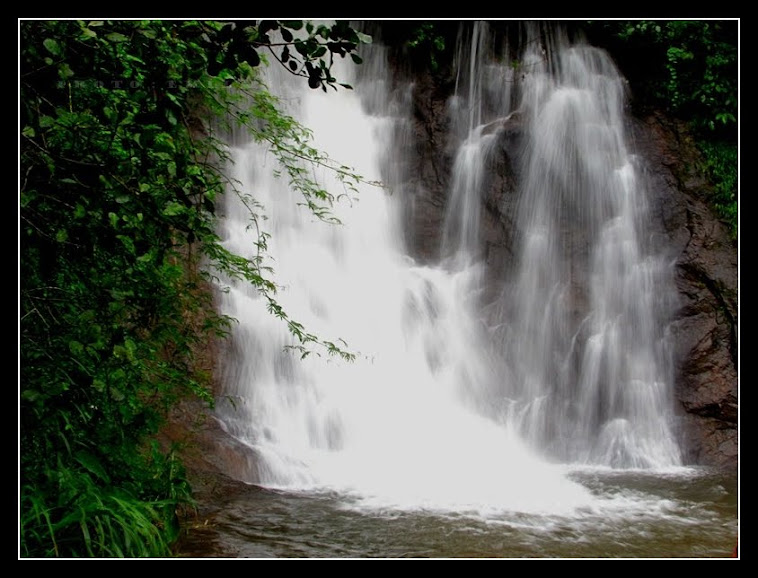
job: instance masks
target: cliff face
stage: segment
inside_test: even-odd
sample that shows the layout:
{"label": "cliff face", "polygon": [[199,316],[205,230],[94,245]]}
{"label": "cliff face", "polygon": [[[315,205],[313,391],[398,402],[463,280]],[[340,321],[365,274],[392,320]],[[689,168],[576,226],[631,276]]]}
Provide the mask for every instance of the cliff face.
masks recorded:
{"label": "cliff face", "polygon": [[[643,159],[650,185],[651,227],[666,246],[666,253],[675,264],[675,280],[679,295],[679,306],[671,327],[676,345],[675,358],[677,362],[675,392],[679,423],[678,432],[687,463],[733,468],[738,460],[737,386],[737,248],[728,231],[706,203],[709,186],[698,173],[699,155],[684,127],[660,114],[652,114],[644,118],[632,118],[631,137],[636,153]],[[444,85],[427,75],[413,77],[415,163],[409,171],[408,190],[413,191],[407,214],[408,243],[414,257],[422,261],[436,259],[439,246],[452,160],[446,144],[450,141],[445,116],[446,101],[450,94]],[[484,202],[481,225],[487,265],[493,288],[513,263],[514,257],[510,239],[515,217],[516,162],[523,136],[520,119],[514,115],[498,127],[499,148],[492,160],[492,181]]]}
{"label": "cliff face", "polygon": [[737,249],[726,228],[714,215],[705,202],[709,184],[697,175],[698,154],[687,134],[680,126],[659,116],[653,116],[638,121],[635,135],[641,151],[651,168],[658,215],[676,261],[677,283],[681,304],[673,328],[676,336],[677,356],[680,361],[676,385],[676,393],[683,413],[682,424],[683,443],[692,461],[711,465],[736,466],[738,443],[737,417],[738,391],[737,358],[738,305],[737,284]]}

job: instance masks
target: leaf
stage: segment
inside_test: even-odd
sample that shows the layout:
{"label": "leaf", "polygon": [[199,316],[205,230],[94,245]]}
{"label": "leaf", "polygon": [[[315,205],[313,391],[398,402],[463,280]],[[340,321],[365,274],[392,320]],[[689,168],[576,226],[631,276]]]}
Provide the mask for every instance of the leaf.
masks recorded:
{"label": "leaf", "polygon": [[[294,30],[298,30],[302,29],[303,25],[303,20],[297,20],[295,21],[280,21],[280,26],[288,28]],[[309,22],[308,26],[313,27]]]}
{"label": "leaf", "polygon": [[61,56],[61,49],[59,43],[54,39],[48,38],[43,41],[43,45],[49,52],[55,56]]}
{"label": "leaf", "polygon": [[305,57],[308,57],[308,49],[304,41],[299,40],[295,40],[295,43],[294,43],[296,51],[300,54]]}
{"label": "leaf", "polygon": [[356,31],[356,34],[361,43],[366,44],[371,44],[373,40],[371,36],[360,32]]}
{"label": "leaf", "polygon": [[82,27],[81,30],[81,38],[83,39],[96,38],[97,36],[96,32],[86,27]]}
{"label": "leaf", "polygon": [[258,67],[261,61],[259,55],[256,50],[249,46],[249,50],[245,52],[245,61],[249,63],[253,67]]}
{"label": "leaf", "polygon": [[124,345],[130,359],[134,360],[135,353],[137,348],[136,344],[132,339],[126,338],[124,342]]}
{"label": "leaf", "polygon": [[126,36],[122,34],[117,32],[113,32],[106,35],[107,39],[113,42],[125,42],[129,40],[130,39]]}
{"label": "leaf", "polygon": [[59,77],[65,80],[75,75],[73,71],[68,64],[64,62],[59,65],[58,69]]}
{"label": "leaf", "polygon": [[80,451],[75,456],[76,461],[80,463],[85,469],[106,483],[110,483],[110,479],[98,458],[89,452],[85,451]]}
{"label": "leaf", "polygon": [[25,389],[21,394],[21,398],[27,401],[32,402],[43,397],[39,391],[29,389]]}
{"label": "leaf", "polygon": [[362,64],[363,62],[362,58],[358,55],[354,53],[351,53],[350,55],[354,63],[358,64]]}
{"label": "leaf", "polygon": [[126,249],[129,254],[134,255],[135,253],[135,246],[133,241],[130,237],[123,235],[117,235],[117,237],[122,243]]}
{"label": "leaf", "polygon": [[174,216],[182,214],[185,210],[185,206],[175,201],[171,201],[173,202],[168,203],[164,209],[162,213],[165,216]]}

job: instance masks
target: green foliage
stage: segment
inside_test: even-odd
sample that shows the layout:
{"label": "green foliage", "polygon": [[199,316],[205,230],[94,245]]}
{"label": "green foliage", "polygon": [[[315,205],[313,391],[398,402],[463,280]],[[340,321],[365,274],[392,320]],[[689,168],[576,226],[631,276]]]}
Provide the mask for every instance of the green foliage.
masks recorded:
{"label": "green foliage", "polygon": [[[255,45],[263,44],[269,48],[273,56],[293,74],[307,78],[310,88],[322,88],[325,92],[328,85],[336,90],[336,84],[349,89],[349,85],[338,83],[330,71],[335,54],[343,58],[349,54],[352,60],[359,65],[363,61],[355,51],[359,45],[371,43],[371,37],[351,28],[346,21],[338,21],[331,26],[321,25],[299,21],[263,21],[252,31],[251,39]],[[269,33],[278,30],[281,36],[281,42],[272,42]],[[304,30],[306,35],[295,36]],[[328,61],[323,58],[328,55]]]}
{"label": "green foliage", "polygon": [[180,535],[176,511],[178,504],[191,503],[189,486],[183,477],[183,469],[172,454],[164,455],[154,446],[153,451],[153,469],[151,478],[112,480],[97,456],[86,452],[79,452],[71,462],[60,455],[54,470],[47,473],[57,492],[51,493],[39,485],[23,485],[21,493],[21,543],[23,556],[48,557],[138,557],[170,556],[172,542]]}
{"label": "green foliage", "polygon": [[654,21],[632,21],[592,22],[591,30],[597,35],[598,31],[610,35],[604,39],[633,85],[633,91],[638,106],[657,106],[688,122],[705,157],[704,173],[714,184],[713,206],[720,216],[727,221],[736,239],[738,222],[737,171],[738,85],[738,22],[734,20],[688,20]]}
{"label": "green foliage", "polygon": [[700,144],[705,157],[705,166],[703,170],[714,184],[714,192],[711,201],[719,215],[728,225],[733,239],[737,239],[738,231],[738,150],[736,144],[720,141],[713,142],[704,141]]}
{"label": "green foliage", "polygon": [[635,99],[642,103],[665,107],[670,112],[688,120],[699,130],[725,134],[735,130],[737,119],[737,73],[738,57],[736,20],[712,20],[622,21],[594,21],[589,23],[589,30],[593,40],[608,45],[635,87]]}
{"label": "green foliage", "polygon": [[671,112],[690,119],[699,131],[717,131],[734,130],[737,120],[737,67],[738,59],[736,30],[733,21],[646,21],[620,23],[619,37],[636,45],[644,43],[665,56],[658,60],[665,74],[652,70],[653,76],[661,79],[654,92],[656,98],[665,103]]}
{"label": "green foliage", "polygon": [[329,27],[297,22],[69,21],[22,21],[20,27],[20,388],[21,552],[23,556],[166,556],[175,537],[177,508],[191,503],[191,494],[172,453],[165,454],[150,443],[172,405],[185,396],[198,396],[211,405],[209,360],[202,355],[210,339],[225,336],[232,320],[215,313],[208,284],[213,270],[252,283],[269,302],[271,311],[286,322],[304,355],[316,347],[351,360],[352,354],[307,332],[278,305],[271,270],[264,266],[266,238],[262,233],[255,242],[260,257],[251,259],[230,253],[216,236],[215,207],[221,194],[240,194],[250,211],[251,228],[262,215],[255,199],[224,178],[225,146],[211,129],[222,121],[242,124],[255,139],[268,141],[291,185],[303,194],[303,204],[327,222],[334,197],[310,177],[303,164],[318,163],[336,170],[350,191],[361,178],[308,145],[309,132],[281,112],[255,70],[266,61],[258,52],[267,50],[313,88],[339,87],[330,72],[333,55],[358,57],[354,49],[368,39],[341,23]]}
{"label": "green foliage", "polygon": [[428,20],[424,21],[410,20],[393,20],[391,21],[377,21],[365,23],[366,29],[380,36],[385,45],[396,47],[402,51],[402,61],[404,65],[408,65],[411,71],[429,71],[442,79],[448,72],[453,59],[456,42],[460,27],[460,22],[455,20]]}
{"label": "green foliage", "polygon": [[417,54],[426,55],[432,72],[438,72],[440,67],[439,57],[444,53],[446,47],[445,36],[438,29],[435,23],[426,21],[422,23],[414,28],[409,39],[406,44],[412,54],[417,53]]}

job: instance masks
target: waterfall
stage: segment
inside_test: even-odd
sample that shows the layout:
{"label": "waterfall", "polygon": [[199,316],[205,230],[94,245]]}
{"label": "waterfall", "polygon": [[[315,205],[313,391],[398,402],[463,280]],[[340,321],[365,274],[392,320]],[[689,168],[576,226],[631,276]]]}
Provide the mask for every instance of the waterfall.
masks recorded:
{"label": "waterfall", "polygon": [[[623,82],[607,56],[599,50],[561,40],[545,54],[537,41],[522,57],[523,74],[493,58],[488,27],[477,23],[470,36],[462,35],[459,84],[448,108],[456,150],[447,199],[439,263],[422,265],[409,257],[402,217],[412,116],[408,86],[394,89],[384,47],[375,44],[367,55],[362,76],[346,63],[334,74],[356,90],[324,93],[301,87],[272,67],[265,79],[293,116],[314,131],[315,145],[368,179],[386,183],[387,189],[366,185],[333,209],[341,224],[324,223],[310,214],[284,179],[275,177],[276,162],[262,145],[242,140],[230,142],[230,177],[253,195],[267,216],[257,224],[269,237],[267,250],[284,310],[311,333],[333,341],[342,338],[357,355],[353,362],[312,354],[303,359],[287,346],[298,344],[254,289],[227,279],[219,296],[219,310],[237,320],[222,361],[216,415],[230,435],[248,447],[256,462],[246,481],[266,487],[298,491],[339,493],[367,507],[494,511],[568,511],[592,502],[591,493],[568,477],[566,465],[581,463],[625,468],[675,466],[680,459],[669,426],[671,371],[664,321],[673,300],[666,262],[655,255],[645,236],[645,185],[624,133]],[[515,266],[508,268],[496,303],[483,303],[488,268],[481,242],[481,210],[492,177],[486,172],[503,124],[515,112],[524,118],[528,133],[521,161]],[[228,249],[254,258],[256,249],[245,208],[234,195],[227,195],[219,232]],[[317,176],[329,190],[340,190],[341,184],[327,170]]]}
{"label": "waterfall", "polygon": [[646,232],[649,220],[645,176],[626,135],[625,83],[607,53],[557,34],[546,46],[533,40],[522,58],[523,75],[519,108],[526,121],[527,139],[520,174],[516,237],[517,265],[506,283],[503,349],[511,377],[505,389],[510,400],[509,419],[519,422],[519,428],[537,447],[548,448],[563,460],[623,467],[662,467],[679,465],[681,457],[671,428],[673,367],[666,325],[677,303],[670,264]]}

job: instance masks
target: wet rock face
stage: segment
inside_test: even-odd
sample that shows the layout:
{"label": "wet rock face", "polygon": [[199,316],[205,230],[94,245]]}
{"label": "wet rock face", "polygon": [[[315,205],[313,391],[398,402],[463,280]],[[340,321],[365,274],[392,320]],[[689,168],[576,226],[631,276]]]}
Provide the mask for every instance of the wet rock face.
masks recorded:
{"label": "wet rock face", "polygon": [[[630,137],[649,179],[650,219],[656,241],[667,247],[668,256],[675,265],[675,279],[680,301],[671,329],[674,335],[677,365],[675,391],[681,440],[687,463],[731,468],[737,466],[737,410],[738,406],[737,345],[737,249],[727,229],[706,204],[709,186],[697,173],[698,154],[684,128],[661,115],[651,115],[632,122]],[[414,86],[414,138],[416,155],[407,191],[411,192],[406,211],[409,250],[420,261],[434,260],[438,255],[452,155],[445,117],[445,94],[429,80],[417,79]],[[498,146],[490,161],[493,176],[482,214],[482,239],[489,276],[498,282],[514,263],[511,233],[514,229],[517,174],[515,161],[521,147],[522,131],[520,119],[516,115],[495,127],[499,136]],[[498,293],[493,283],[492,296]]]}
{"label": "wet rock face", "polygon": [[659,115],[652,115],[635,123],[635,145],[649,167],[654,216],[661,227],[676,264],[676,283],[681,303],[671,328],[675,336],[678,369],[676,377],[676,394],[681,410],[681,435],[688,462],[727,467],[737,467],[737,425],[738,393],[737,358],[737,249],[726,227],[705,204],[710,186],[697,175],[698,154],[686,132],[681,126]]}

